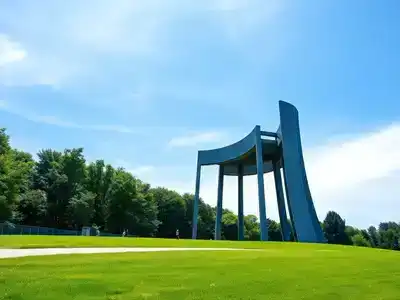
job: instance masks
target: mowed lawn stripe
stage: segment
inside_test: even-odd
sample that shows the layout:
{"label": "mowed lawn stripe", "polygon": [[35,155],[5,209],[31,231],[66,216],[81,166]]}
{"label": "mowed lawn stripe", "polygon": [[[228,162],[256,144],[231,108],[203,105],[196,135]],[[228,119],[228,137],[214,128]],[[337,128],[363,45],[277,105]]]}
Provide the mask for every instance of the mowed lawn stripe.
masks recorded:
{"label": "mowed lawn stripe", "polygon": [[302,249],[309,248],[314,250],[318,249],[321,251],[336,251],[344,248],[352,249],[355,247],[349,247],[337,245],[316,244],[296,243],[288,242],[284,243],[280,242],[241,241],[221,241],[180,239],[182,240],[172,239],[144,238],[112,237],[80,236],[43,236],[39,235],[35,236],[25,235],[0,235],[0,248],[11,249],[53,248],[99,247],[160,247],[197,248],[201,247],[208,248],[236,248],[259,249],[277,249],[296,248],[298,247]]}

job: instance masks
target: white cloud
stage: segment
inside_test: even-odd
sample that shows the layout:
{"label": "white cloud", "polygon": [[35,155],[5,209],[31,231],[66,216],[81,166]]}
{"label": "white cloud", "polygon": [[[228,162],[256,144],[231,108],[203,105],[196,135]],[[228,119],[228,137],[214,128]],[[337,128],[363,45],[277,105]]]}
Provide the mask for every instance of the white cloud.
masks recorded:
{"label": "white cloud", "polygon": [[[304,153],[306,169],[313,199],[319,218],[323,219],[328,210],[336,210],[351,224],[362,227],[366,227],[372,224],[377,225],[380,221],[389,220],[399,221],[398,213],[400,209],[399,197],[400,193],[400,137],[400,124],[397,123],[373,132],[369,132],[342,140],[335,138],[335,144],[330,142],[317,148],[305,149]],[[202,181],[200,195],[206,202],[215,205],[217,193],[217,167],[211,166],[202,168]],[[194,192],[195,166],[190,169],[192,177],[188,180],[173,178],[156,178],[152,181],[150,175],[147,179],[153,184],[169,187],[180,192]],[[245,212],[258,215],[258,203],[257,184],[255,175],[244,178]],[[267,204],[267,214],[269,218],[278,219],[273,174],[266,174],[264,178]],[[237,177],[225,177],[224,192],[224,206],[237,212]],[[169,173],[173,174],[170,169]]]}
{"label": "white cloud", "polygon": [[[211,6],[214,10],[218,12],[217,19],[221,27],[228,38],[235,42],[242,42],[241,39],[246,38],[250,35],[261,30],[265,30],[268,23],[276,20],[279,15],[285,9],[285,1],[281,0],[271,0],[267,1],[263,0],[250,1],[244,0],[220,0],[216,1],[212,1]],[[272,31],[273,26],[267,26]]]}
{"label": "white cloud", "polygon": [[225,133],[216,131],[213,131],[209,132],[198,133],[179,137],[175,137],[171,139],[168,143],[169,147],[190,147],[197,146],[201,144],[211,143],[215,142],[219,142],[221,139],[225,137]]}
{"label": "white cloud", "polygon": [[4,66],[4,65],[16,62],[22,61],[27,55],[26,51],[23,48],[19,43],[12,41],[11,41],[9,37],[3,34],[0,34],[0,67]]}
{"label": "white cloud", "polygon": [[138,176],[143,176],[152,172],[156,169],[154,168],[156,167],[147,165],[145,166],[140,166],[136,168],[127,170],[133,174],[133,175]]}
{"label": "white cloud", "polygon": [[115,166],[124,168],[128,173],[129,171],[132,175],[140,177],[139,178],[139,179],[143,180],[147,177],[152,175],[154,170],[156,169],[154,166],[150,165],[145,165],[133,167],[129,162],[125,160],[117,159],[114,163]]}
{"label": "white cloud", "polygon": [[[276,19],[278,8],[283,6],[281,1],[268,1],[268,6],[261,0],[251,2],[240,0],[228,1],[224,0],[193,2],[188,2],[175,0],[167,1],[158,0],[138,1],[122,0],[115,2],[104,0],[94,0],[82,1],[72,0],[67,2],[59,1],[42,1],[39,5],[35,3],[26,3],[22,6],[0,4],[0,17],[8,29],[7,35],[19,41],[10,42],[8,37],[6,45],[7,56],[2,57],[1,62],[18,61],[22,63],[16,68],[8,68],[0,71],[0,83],[10,85],[24,85],[43,84],[59,86],[71,82],[78,82],[82,78],[98,76],[99,61],[106,55],[107,58],[125,56],[135,57],[139,63],[145,58],[156,62],[168,59],[170,47],[176,47],[174,34],[183,26],[179,22],[186,22],[193,17],[200,17],[206,24],[214,26],[228,38],[234,37],[236,42],[253,31],[264,27],[260,25],[269,20]],[[18,42],[26,45],[27,50],[21,48]],[[29,59],[20,60],[26,57],[29,52]]]}
{"label": "white cloud", "polygon": [[[70,39],[82,46],[87,46],[98,51],[105,52],[116,52],[129,53],[139,55],[146,55],[150,52],[159,51],[158,44],[162,37],[163,26],[171,15],[171,11],[167,6],[164,1],[132,1],[124,0],[113,3],[106,1],[97,1],[74,2],[74,15],[65,22],[65,32]],[[90,15],[86,9],[90,7]]]}
{"label": "white cloud", "polygon": [[39,115],[34,112],[29,111],[16,107],[10,106],[5,100],[0,100],[0,110],[4,111],[11,114],[15,115],[32,122],[46,124],[55,126],[60,127],[69,128],[73,128],[85,130],[101,131],[105,131],[123,133],[142,133],[142,129],[135,130],[126,126],[109,124],[104,125],[90,124],[80,124],[73,122],[65,120],[56,116],[50,115]]}
{"label": "white cloud", "polygon": [[[310,166],[309,175],[315,186],[314,191],[316,193],[347,189],[355,186],[364,182],[389,176],[394,172],[400,170],[400,124],[395,124],[390,126],[369,134],[345,141],[340,144],[330,144],[324,147],[319,148],[306,153],[306,159]],[[329,174],[328,177],[321,176],[321,174]]]}

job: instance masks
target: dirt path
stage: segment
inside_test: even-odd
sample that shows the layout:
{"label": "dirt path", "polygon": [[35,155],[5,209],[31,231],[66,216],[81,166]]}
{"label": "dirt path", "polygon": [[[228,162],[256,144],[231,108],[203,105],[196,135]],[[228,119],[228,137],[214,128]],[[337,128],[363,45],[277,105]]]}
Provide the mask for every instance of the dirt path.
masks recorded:
{"label": "dirt path", "polygon": [[43,256],[47,255],[70,254],[84,254],[107,253],[116,253],[139,252],[150,252],[173,251],[235,251],[252,250],[250,249],[219,248],[148,248],[140,247],[134,248],[123,247],[119,248],[52,248],[30,249],[0,249],[0,259],[30,256]]}

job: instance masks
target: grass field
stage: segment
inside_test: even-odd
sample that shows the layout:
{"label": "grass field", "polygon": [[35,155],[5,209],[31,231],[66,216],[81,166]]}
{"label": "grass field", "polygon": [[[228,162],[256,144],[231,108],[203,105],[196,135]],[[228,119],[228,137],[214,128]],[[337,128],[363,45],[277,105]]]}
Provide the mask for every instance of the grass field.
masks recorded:
{"label": "grass field", "polygon": [[[285,247],[285,244],[272,242],[265,243],[261,242],[247,242],[225,241],[190,240],[139,238],[105,237],[68,236],[61,236],[7,235],[0,235],[0,248],[13,248],[18,249],[35,248],[54,248],[89,247],[208,247],[239,248],[256,248]],[[318,247],[327,247],[324,245],[315,245]],[[307,247],[307,245],[303,245],[302,247]]]}
{"label": "grass field", "polygon": [[262,248],[264,251],[212,252],[175,252],[48,256],[44,257],[30,257],[0,260],[0,299],[26,300],[103,299],[164,299],[169,300],[192,299],[351,299],[400,299],[400,252],[363,248],[336,246],[286,243],[263,243],[167,240],[118,238],[76,237],[5,236],[0,238],[0,244],[4,247],[24,248],[29,247],[91,246],[202,247],[223,247]]}

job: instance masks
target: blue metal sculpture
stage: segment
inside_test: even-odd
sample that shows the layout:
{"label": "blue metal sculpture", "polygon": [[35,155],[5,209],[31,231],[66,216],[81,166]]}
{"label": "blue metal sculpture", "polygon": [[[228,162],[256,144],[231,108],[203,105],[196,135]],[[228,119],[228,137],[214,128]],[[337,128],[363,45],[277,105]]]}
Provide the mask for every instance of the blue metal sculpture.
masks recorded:
{"label": "blue metal sculpture", "polygon": [[[215,240],[221,239],[222,204],[223,198],[223,182],[224,176],[238,176],[238,240],[244,240],[243,196],[243,176],[252,175],[257,175],[260,218],[260,238],[263,242],[268,240],[268,227],[266,214],[263,173],[273,172],[274,176],[278,207],[283,240],[288,242],[292,228],[295,239],[300,242],[324,242],[324,236],[316,214],[308,184],[304,164],[299,128],[298,111],[294,106],[284,101],[279,101],[280,125],[276,133],[261,131],[260,126],[256,126],[251,133],[237,143],[222,148],[198,152],[197,170],[192,229],[192,238],[196,240],[197,234],[198,208],[200,187],[201,166],[210,165],[219,165],[217,211],[215,229]],[[285,202],[282,184],[281,167],[283,171],[288,209],[292,226],[290,226],[286,213]]]}

